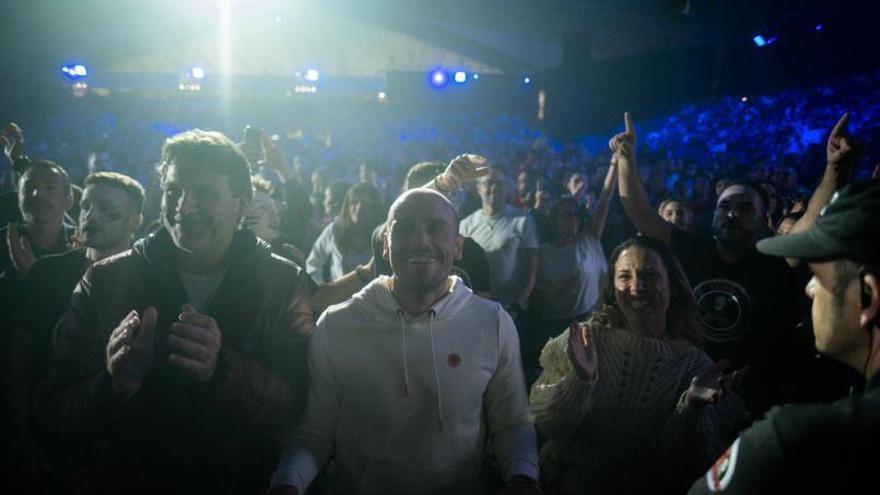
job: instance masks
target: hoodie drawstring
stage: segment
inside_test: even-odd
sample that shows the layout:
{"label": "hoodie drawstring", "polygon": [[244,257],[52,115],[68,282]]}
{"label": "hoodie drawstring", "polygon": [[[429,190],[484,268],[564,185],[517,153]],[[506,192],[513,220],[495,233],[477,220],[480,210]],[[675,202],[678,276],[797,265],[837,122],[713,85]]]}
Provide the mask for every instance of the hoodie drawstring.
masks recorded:
{"label": "hoodie drawstring", "polygon": [[431,346],[433,369],[435,384],[436,395],[438,414],[438,419],[439,429],[443,431],[442,408],[442,399],[436,357],[433,330],[433,323],[437,312],[433,309],[431,309],[427,312],[430,318],[429,323],[429,331]]}
{"label": "hoodie drawstring", "polygon": [[[433,329],[433,325],[436,314],[435,310],[431,309],[428,311],[429,319],[429,332],[431,347],[433,372],[435,383],[435,391],[438,414],[438,424],[441,431],[443,429],[442,410],[442,398],[436,356]],[[409,397],[409,383],[408,364],[406,340],[406,332],[405,313],[403,309],[399,308],[396,312],[398,316],[401,330],[401,334],[404,376],[404,397]]]}
{"label": "hoodie drawstring", "polygon": [[396,311],[399,318],[401,331],[404,372],[404,397],[409,397],[409,392],[408,387],[409,383],[407,355],[406,336],[406,327],[404,317],[404,310],[400,308]]}

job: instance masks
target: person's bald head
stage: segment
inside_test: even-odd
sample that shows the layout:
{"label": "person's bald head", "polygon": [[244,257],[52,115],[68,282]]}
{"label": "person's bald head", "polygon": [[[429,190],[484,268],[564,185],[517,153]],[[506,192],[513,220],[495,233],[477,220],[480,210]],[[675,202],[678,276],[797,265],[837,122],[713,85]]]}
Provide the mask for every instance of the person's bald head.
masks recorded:
{"label": "person's bald head", "polygon": [[452,203],[440,193],[429,189],[417,188],[405,192],[394,202],[389,210],[387,231],[384,236],[383,256],[391,265],[395,278],[410,291],[417,293],[430,293],[445,283],[452,269],[454,261],[461,258],[463,239],[459,232],[456,212]]}
{"label": "person's bald head", "polygon": [[445,196],[434,190],[420,187],[408,190],[403,193],[394,201],[389,209],[387,220],[389,226],[395,218],[399,209],[403,207],[406,212],[412,211],[416,212],[429,206],[432,208],[438,206],[441,210],[446,209],[452,222],[456,224],[458,220],[455,206]]}

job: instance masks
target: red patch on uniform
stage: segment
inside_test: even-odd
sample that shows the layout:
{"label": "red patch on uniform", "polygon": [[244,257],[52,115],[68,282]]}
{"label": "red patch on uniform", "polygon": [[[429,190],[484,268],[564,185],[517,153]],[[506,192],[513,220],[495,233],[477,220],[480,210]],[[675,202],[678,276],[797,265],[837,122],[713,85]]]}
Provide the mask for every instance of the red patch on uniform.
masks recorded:
{"label": "red patch on uniform", "polygon": [[461,357],[456,353],[451,353],[447,358],[447,362],[449,366],[454,368],[458,367],[461,363]]}

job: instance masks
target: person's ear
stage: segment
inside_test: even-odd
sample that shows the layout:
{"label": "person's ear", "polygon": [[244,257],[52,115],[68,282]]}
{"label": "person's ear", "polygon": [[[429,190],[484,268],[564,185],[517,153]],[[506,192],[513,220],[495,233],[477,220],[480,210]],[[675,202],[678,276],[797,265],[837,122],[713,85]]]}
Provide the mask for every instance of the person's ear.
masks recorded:
{"label": "person's ear", "polygon": [[876,274],[870,273],[866,273],[862,276],[861,291],[861,295],[860,326],[870,331],[871,326],[880,324],[880,293],[880,279]]}
{"label": "person's ear", "polygon": [[73,189],[69,187],[68,193],[65,198],[65,212],[67,212],[71,210],[74,204],[75,199],[75,195]]}
{"label": "person's ear", "polygon": [[462,259],[463,255],[463,247],[464,237],[460,234],[456,234],[456,238],[454,243],[453,260],[457,261]]}
{"label": "person's ear", "polygon": [[238,199],[237,216],[239,220],[243,219],[246,215],[251,201],[244,196],[241,196],[236,199]]}
{"label": "person's ear", "polygon": [[129,230],[133,233],[137,231],[143,223],[144,218],[142,213],[138,213],[130,216]]}
{"label": "person's ear", "polygon": [[389,229],[387,226],[384,230],[383,228],[382,237],[383,246],[382,251],[382,258],[390,263],[390,248]]}

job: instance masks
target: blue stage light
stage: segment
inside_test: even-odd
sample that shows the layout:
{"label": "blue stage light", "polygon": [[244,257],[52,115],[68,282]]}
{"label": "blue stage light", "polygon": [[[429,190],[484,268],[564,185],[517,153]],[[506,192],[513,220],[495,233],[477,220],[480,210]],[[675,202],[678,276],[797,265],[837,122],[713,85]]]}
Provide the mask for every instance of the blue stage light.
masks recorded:
{"label": "blue stage light", "polygon": [[308,69],[305,73],[304,79],[308,81],[314,82],[319,80],[320,76],[319,70],[315,69]]}
{"label": "blue stage light", "polygon": [[815,30],[818,31],[822,31],[824,29],[824,25],[820,23],[815,25]]}
{"label": "blue stage light", "polygon": [[429,80],[432,86],[439,88],[445,86],[448,82],[448,77],[447,73],[443,71],[438,69],[439,70],[433,70],[430,74]]}
{"label": "blue stage light", "polygon": [[460,71],[456,71],[454,74],[454,81],[459,84],[464,84],[467,80],[467,76],[466,72]]}
{"label": "blue stage light", "polygon": [[757,35],[752,38],[752,39],[754,43],[756,46],[761,47],[765,46],[767,43],[766,39],[761,35]]}
{"label": "blue stage light", "polygon": [[530,77],[526,77],[523,79],[523,83],[526,84],[530,84],[531,80]]}
{"label": "blue stage light", "polygon": [[62,72],[66,74],[70,79],[77,79],[88,76],[88,71],[85,65],[81,63],[76,63],[74,64],[67,64],[61,67]]}

